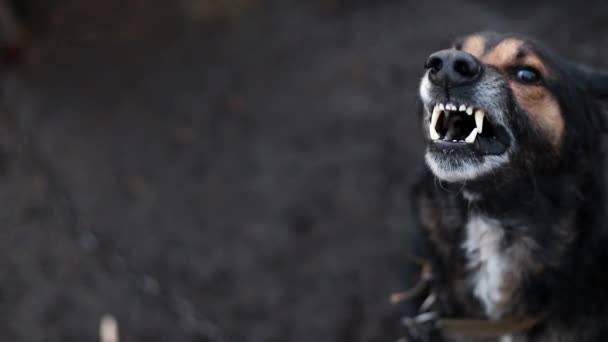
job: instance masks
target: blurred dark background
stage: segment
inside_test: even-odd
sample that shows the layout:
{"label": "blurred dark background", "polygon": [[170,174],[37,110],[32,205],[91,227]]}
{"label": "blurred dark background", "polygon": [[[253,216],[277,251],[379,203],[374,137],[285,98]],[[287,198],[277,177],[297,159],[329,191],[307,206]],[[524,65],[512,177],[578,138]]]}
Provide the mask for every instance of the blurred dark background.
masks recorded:
{"label": "blurred dark background", "polygon": [[424,166],[416,109],[417,89],[425,57],[455,37],[479,30],[515,31],[536,36],[568,58],[607,67],[608,7],[599,2],[324,0],[17,0],[10,2],[22,33],[5,36],[4,63],[0,71],[3,101],[0,116],[0,252],[0,341],[97,341],[99,317],[108,312],[118,320],[123,341],[279,342],[288,341],[396,341],[403,307],[389,305],[387,297],[416,281],[408,275],[409,185]]}

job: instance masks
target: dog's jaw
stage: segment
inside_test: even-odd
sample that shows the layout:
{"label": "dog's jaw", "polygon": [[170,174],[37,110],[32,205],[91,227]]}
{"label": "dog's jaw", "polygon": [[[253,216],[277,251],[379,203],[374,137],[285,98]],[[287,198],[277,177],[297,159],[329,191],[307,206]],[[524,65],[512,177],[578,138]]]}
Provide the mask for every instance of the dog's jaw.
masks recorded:
{"label": "dog's jaw", "polygon": [[464,182],[476,179],[492,173],[502,166],[509,162],[509,155],[491,156],[484,157],[484,162],[480,163],[473,163],[465,161],[461,161],[459,165],[453,161],[438,156],[434,153],[427,151],[425,154],[425,161],[428,167],[438,179],[448,182]]}
{"label": "dog's jaw", "polygon": [[[454,101],[443,103],[442,98],[445,98],[443,94],[438,95],[438,88],[429,82],[428,71],[423,77],[420,84],[419,93],[423,106],[423,129],[426,135],[428,143],[425,155],[426,164],[438,179],[449,182],[464,182],[473,180],[490,174],[508,163],[515,148],[515,140],[509,129],[502,129],[508,127],[507,121],[503,112],[503,108],[497,104],[505,102],[503,93],[504,87],[499,78],[492,74],[486,74],[484,82],[480,82],[471,88],[471,93],[475,94],[475,105],[468,105],[474,101],[460,102]],[[501,153],[497,154],[487,154],[467,150],[475,141],[475,136],[469,141],[470,135],[450,144],[449,140],[439,138],[435,130],[439,108],[443,109],[449,103],[453,106],[457,106],[450,109],[469,116],[469,120],[475,120],[477,132],[481,131],[485,115],[501,128],[503,135],[509,146]],[[464,153],[455,151],[462,148],[466,149]]]}

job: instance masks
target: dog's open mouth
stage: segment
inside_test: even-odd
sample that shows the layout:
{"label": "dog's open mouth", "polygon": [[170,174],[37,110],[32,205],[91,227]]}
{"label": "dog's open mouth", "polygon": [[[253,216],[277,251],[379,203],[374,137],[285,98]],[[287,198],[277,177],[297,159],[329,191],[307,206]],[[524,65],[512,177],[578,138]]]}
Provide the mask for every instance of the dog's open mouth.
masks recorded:
{"label": "dog's open mouth", "polygon": [[488,119],[486,113],[483,109],[473,107],[473,106],[462,104],[457,105],[452,103],[439,103],[434,106],[430,119],[429,132],[432,142],[453,149],[461,147],[471,149],[482,154],[491,154],[495,155],[504,153],[507,149],[509,144],[509,137],[504,127],[491,123]]}

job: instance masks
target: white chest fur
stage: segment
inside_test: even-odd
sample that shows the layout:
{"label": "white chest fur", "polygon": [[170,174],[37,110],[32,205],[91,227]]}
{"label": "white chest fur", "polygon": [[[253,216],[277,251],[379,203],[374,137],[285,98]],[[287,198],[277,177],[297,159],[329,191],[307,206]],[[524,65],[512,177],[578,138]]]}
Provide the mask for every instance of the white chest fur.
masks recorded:
{"label": "white chest fur", "polygon": [[505,284],[506,280],[513,271],[513,264],[508,252],[504,247],[504,232],[498,221],[482,216],[472,216],[466,224],[466,239],[463,246],[466,252],[469,268],[474,272],[472,278],[473,293],[480,301],[483,305],[488,316],[492,318],[500,318],[502,314],[501,304],[509,300],[510,292]]}

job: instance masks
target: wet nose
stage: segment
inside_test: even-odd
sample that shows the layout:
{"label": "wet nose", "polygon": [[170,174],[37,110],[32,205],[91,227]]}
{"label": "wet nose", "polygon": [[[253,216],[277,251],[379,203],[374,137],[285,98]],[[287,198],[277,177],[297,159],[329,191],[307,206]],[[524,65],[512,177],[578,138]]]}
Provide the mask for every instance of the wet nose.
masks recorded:
{"label": "wet nose", "polygon": [[465,84],[475,79],[481,73],[481,66],[478,60],[472,55],[463,51],[453,50],[443,50],[434,53],[429,56],[425,63],[425,68],[429,70],[429,78],[434,84],[447,87],[453,87]]}

